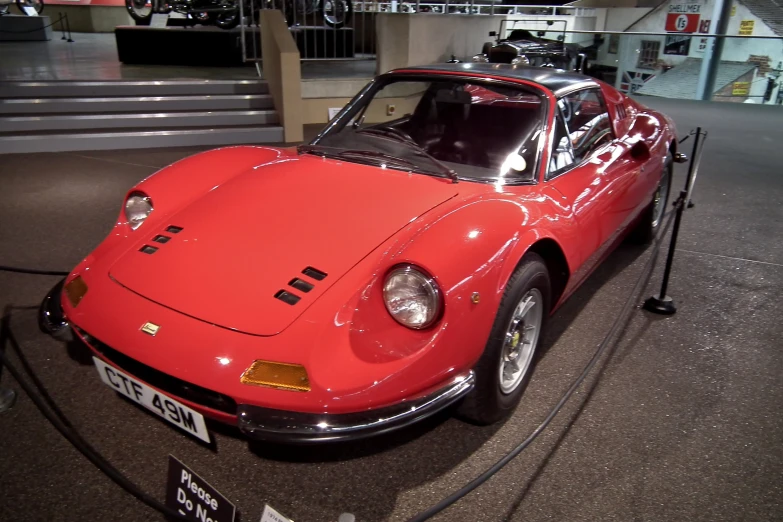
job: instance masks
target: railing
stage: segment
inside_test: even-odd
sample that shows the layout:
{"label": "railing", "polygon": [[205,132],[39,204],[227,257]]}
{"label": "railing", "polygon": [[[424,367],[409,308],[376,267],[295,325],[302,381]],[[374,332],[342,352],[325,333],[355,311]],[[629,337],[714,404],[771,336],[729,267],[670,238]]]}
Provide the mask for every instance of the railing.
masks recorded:
{"label": "railing", "polygon": [[375,16],[380,13],[427,13],[447,15],[500,15],[511,18],[521,16],[595,16],[595,9],[582,7],[505,5],[496,0],[473,0],[467,2],[398,1],[373,2],[368,0],[360,1],[338,0],[248,0],[239,4],[243,19],[241,40],[244,60],[250,62],[262,60],[261,50],[257,43],[258,37],[253,18],[255,13],[264,8],[280,9],[300,51],[302,60],[357,60],[374,59],[376,54]]}
{"label": "railing", "polygon": [[243,6],[243,18],[246,22],[241,25],[243,52],[243,60],[247,62],[261,62],[263,57],[260,49],[249,42],[255,40],[253,23],[251,14],[266,9],[278,10],[282,14],[283,22],[288,28],[300,52],[302,61],[317,60],[363,60],[375,58],[375,11],[369,9],[370,2],[351,2],[347,0],[247,0]]}
{"label": "railing", "polygon": [[[608,83],[629,94],[682,99],[700,99],[724,102],[783,105],[783,37],[769,34],[742,35],[734,27],[731,34],[699,33],[679,33],[655,31],[624,32],[569,29],[555,32],[571,37],[572,43],[567,42],[571,51],[585,53],[588,58],[587,73]],[[535,27],[518,26],[537,34]],[[719,48],[716,44],[721,38],[725,43]],[[580,42],[575,41],[579,35],[587,38]],[[458,55],[459,60],[472,58]]]}

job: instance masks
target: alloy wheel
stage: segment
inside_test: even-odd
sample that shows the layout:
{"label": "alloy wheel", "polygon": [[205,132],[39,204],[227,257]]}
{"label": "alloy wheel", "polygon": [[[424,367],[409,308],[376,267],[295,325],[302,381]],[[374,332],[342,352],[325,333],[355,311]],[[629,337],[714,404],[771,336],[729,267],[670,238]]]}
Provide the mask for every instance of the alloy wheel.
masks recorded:
{"label": "alloy wheel", "polygon": [[538,340],[543,318],[543,298],[540,291],[535,288],[530,288],[524,295],[515,309],[506,331],[499,366],[499,379],[501,392],[507,395],[513,392],[523,380],[532,362]]}

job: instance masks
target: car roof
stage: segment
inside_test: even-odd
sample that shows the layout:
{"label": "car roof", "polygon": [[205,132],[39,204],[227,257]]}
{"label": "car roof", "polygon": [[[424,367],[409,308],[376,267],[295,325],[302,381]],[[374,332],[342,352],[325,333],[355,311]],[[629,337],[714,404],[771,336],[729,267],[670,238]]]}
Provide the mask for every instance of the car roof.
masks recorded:
{"label": "car roof", "polygon": [[557,69],[532,66],[474,62],[466,62],[464,63],[445,63],[422,66],[414,66],[394,70],[390,73],[400,73],[407,71],[457,72],[475,74],[483,74],[517,80],[521,79],[538,84],[551,91],[557,96],[579,89],[587,87],[598,87],[599,85],[593,78],[580,74]]}

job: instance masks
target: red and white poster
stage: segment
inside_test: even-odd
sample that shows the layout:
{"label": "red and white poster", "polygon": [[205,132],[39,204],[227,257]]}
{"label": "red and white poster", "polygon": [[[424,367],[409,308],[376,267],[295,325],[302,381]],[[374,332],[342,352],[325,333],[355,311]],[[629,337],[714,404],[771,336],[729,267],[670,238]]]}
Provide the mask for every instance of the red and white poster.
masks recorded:
{"label": "red and white poster", "polygon": [[699,27],[701,4],[693,3],[671,3],[669,7],[666,19],[665,31],[669,32],[692,33],[697,32]]}

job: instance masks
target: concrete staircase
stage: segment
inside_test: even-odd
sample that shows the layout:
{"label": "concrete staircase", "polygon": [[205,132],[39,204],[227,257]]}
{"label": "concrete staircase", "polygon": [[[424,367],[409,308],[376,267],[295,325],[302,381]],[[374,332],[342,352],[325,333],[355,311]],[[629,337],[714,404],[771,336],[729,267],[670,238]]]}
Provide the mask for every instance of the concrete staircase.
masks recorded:
{"label": "concrete staircase", "polygon": [[136,81],[0,81],[0,153],[149,148],[198,145],[219,145],[282,142],[283,132],[265,82],[257,80],[142,80]]}

